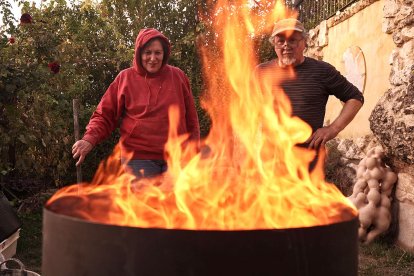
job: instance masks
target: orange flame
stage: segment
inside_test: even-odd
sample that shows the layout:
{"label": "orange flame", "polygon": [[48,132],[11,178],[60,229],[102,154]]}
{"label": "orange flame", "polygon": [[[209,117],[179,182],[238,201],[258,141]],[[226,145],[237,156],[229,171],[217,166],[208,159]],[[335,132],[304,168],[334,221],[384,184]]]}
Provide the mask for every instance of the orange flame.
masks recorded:
{"label": "orange flame", "polygon": [[[272,22],[292,14],[278,1],[270,12],[263,16],[266,5],[253,7],[249,2],[219,0],[216,6],[214,30],[209,40],[205,39],[201,49],[208,92],[203,103],[213,121],[210,134],[202,144],[200,153],[196,151],[197,145],[186,143],[187,136],[179,136],[176,132],[179,114],[177,108],[170,108],[170,133],[165,149],[168,155],[168,171],[161,177],[137,180],[120,166],[117,150],[99,169],[91,184],[78,184],[61,189],[47,202],[48,209],[102,223],[152,228],[239,230],[248,229],[268,229],[302,227],[324,225],[352,219],[357,215],[357,211],[335,186],[324,181],[321,160],[311,175],[308,171],[308,165],[315,155],[314,151],[299,148],[294,145],[303,142],[311,135],[311,128],[298,118],[292,117],[290,103],[281,89],[274,91],[274,84],[283,80],[268,79],[257,82],[254,73],[256,62],[252,39],[270,30]],[[294,78],[293,70],[289,77]]]}

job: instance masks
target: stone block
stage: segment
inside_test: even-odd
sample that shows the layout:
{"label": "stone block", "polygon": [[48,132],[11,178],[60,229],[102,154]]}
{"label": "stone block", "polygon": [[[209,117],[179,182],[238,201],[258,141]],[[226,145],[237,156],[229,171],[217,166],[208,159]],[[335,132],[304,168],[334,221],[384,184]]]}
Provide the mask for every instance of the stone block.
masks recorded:
{"label": "stone block", "polygon": [[324,47],[324,46],[328,45],[328,30],[327,21],[325,20],[321,22],[319,26],[320,26],[318,38],[318,46]]}
{"label": "stone block", "polygon": [[[398,201],[408,203],[413,205],[414,207],[414,176],[406,173],[398,173],[398,182],[396,188],[396,197]],[[413,219],[413,223],[414,225],[414,221]]]}
{"label": "stone block", "polygon": [[385,3],[383,10],[384,14],[384,17],[387,18],[391,17],[395,17],[398,12],[399,8],[399,6],[396,2],[395,0],[386,0]]}
{"label": "stone block", "polygon": [[412,39],[413,37],[414,39],[414,26],[408,26],[404,27],[401,31],[402,35],[404,41],[408,41]]}
{"label": "stone block", "polygon": [[382,31],[385,33],[389,34],[393,33],[394,29],[395,29],[394,18],[383,18],[382,25]]}
{"label": "stone block", "polygon": [[399,214],[398,219],[399,227],[399,231],[397,239],[397,244],[401,247],[411,252],[414,252],[414,219],[413,221],[414,215],[414,204],[406,202],[399,202]]}

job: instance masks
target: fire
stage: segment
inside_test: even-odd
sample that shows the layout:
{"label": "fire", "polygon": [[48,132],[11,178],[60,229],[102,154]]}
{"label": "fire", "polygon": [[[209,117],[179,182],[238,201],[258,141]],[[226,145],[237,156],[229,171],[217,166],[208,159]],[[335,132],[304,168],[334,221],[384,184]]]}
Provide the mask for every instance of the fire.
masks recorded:
{"label": "fire", "polygon": [[[290,103],[281,88],[275,97],[270,87],[283,80],[270,79],[260,83],[255,79],[254,71],[257,63],[252,38],[268,33],[274,21],[288,15],[289,11],[278,2],[271,11],[263,15],[267,5],[253,6],[250,2],[221,0],[216,4],[214,30],[200,40],[207,91],[203,104],[211,116],[213,122],[210,134],[202,143],[201,150],[197,151],[198,145],[185,143],[187,136],[179,136],[176,131],[178,112],[174,107],[170,109],[170,131],[166,149],[169,169],[164,175],[156,178],[137,180],[120,165],[117,149],[106,162],[101,164],[91,184],[78,184],[61,189],[49,200],[47,207],[60,213],[102,223],[150,228],[221,230],[236,230],[290,228],[325,225],[352,219],[357,215],[357,211],[334,185],[325,182],[321,161],[312,173],[308,173],[308,165],[315,155],[314,151],[293,146],[304,141],[311,135],[311,128],[298,118],[292,117]],[[290,78],[295,78],[292,71]]]}

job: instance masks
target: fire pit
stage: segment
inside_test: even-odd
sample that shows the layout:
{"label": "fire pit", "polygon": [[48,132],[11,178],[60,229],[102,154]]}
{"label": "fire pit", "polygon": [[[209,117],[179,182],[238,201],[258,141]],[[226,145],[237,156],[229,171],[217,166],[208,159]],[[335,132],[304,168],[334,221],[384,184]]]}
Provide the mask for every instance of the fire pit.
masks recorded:
{"label": "fire pit", "polygon": [[357,275],[358,262],[357,219],[324,226],[271,230],[221,231],[205,231],[166,229],[155,229],[118,226],[95,223],[55,213],[44,208],[43,237],[43,259],[42,276],[55,275],[65,276],[82,275],[193,275],[316,275]]}
{"label": "fire pit", "polygon": [[62,188],[51,198],[44,209],[43,242],[43,276],[64,275],[301,275],[357,275],[357,232],[358,226],[357,211],[350,201],[332,184],[325,182],[322,167],[322,155],[314,171],[309,173],[308,167],[316,152],[294,146],[306,141],[311,134],[311,128],[298,118],[293,117],[289,101],[280,88],[276,97],[273,92],[279,80],[262,80],[260,84],[249,72],[253,72],[256,64],[252,38],[257,30],[265,31],[276,19],[286,15],[278,0],[274,11],[267,16],[252,16],[245,1],[222,1],[217,1],[212,27],[216,29],[199,38],[206,79],[207,94],[204,104],[213,122],[209,135],[202,143],[208,151],[198,152],[198,144],[185,143],[187,137],[177,134],[179,111],[173,107],[169,110],[169,137],[165,147],[169,171],[159,178],[137,180],[119,167],[118,155],[102,164],[90,185],[84,183]]}

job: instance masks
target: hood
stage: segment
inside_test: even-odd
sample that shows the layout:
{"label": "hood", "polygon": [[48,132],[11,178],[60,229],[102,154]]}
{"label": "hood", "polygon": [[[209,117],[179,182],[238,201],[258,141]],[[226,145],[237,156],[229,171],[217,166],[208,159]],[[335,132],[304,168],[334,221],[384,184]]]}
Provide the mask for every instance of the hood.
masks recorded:
{"label": "hood", "polygon": [[167,63],[169,57],[171,52],[171,45],[167,37],[165,37],[162,33],[155,29],[151,28],[144,28],[146,29],[141,29],[136,39],[135,46],[135,50],[133,62],[133,68],[141,75],[149,74],[142,66],[141,59],[140,50],[141,52],[143,46],[150,40],[154,38],[159,38],[166,42],[167,46],[168,46],[168,50],[164,55],[162,66],[159,72],[164,68]]}

